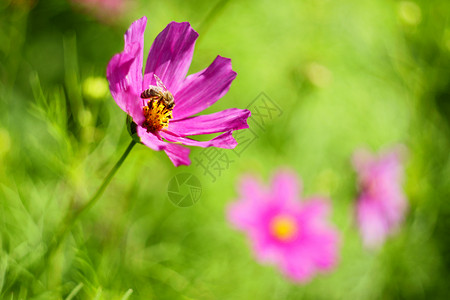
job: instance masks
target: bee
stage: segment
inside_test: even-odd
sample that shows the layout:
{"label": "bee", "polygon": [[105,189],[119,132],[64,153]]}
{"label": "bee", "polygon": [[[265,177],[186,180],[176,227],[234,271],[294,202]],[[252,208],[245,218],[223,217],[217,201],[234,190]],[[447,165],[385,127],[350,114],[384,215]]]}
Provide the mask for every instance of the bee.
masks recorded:
{"label": "bee", "polygon": [[154,75],[154,76],[156,80],[157,86],[154,86],[150,85],[149,89],[144,90],[141,94],[140,97],[144,99],[150,99],[155,100],[158,102],[162,102],[166,108],[171,109],[172,109],[175,103],[174,104],[174,99],[173,95],[169,92],[158,76]]}

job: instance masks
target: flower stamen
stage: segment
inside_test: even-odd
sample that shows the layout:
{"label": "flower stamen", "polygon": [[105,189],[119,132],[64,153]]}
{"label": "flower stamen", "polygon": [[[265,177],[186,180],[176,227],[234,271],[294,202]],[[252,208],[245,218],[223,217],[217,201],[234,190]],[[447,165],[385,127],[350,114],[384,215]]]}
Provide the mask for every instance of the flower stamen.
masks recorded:
{"label": "flower stamen", "polygon": [[296,221],[293,217],[284,215],[277,215],[271,220],[270,225],[270,231],[273,236],[282,241],[288,241],[293,239],[297,235],[298,229],[298,225]]}
{"label": "flower stamen", "polygon": [[145,117],[145,120],[143,124],[143,127],[147,128],[147,132],[155,133],[163,129],[168,127],[169,121],[172,117],[172,108],[168,108],[163,101],[159,100],[148,100],[147,105],[143,107],[143,113]]}
{"label": "flower stamen", "polygon": [[169,121],[172,117],[172,111],[175,104],[173,95],[169,92],[159,77],[155,73],[154,76],[157,86],[150,85],[148,90],[144,90],[141,94],[141,99],[149,99],[147,103],[143,108],[143,112],[146,120],[144,121],[143,126],[147,128],[147,132],[155,133],[163,129],[168,127]]}

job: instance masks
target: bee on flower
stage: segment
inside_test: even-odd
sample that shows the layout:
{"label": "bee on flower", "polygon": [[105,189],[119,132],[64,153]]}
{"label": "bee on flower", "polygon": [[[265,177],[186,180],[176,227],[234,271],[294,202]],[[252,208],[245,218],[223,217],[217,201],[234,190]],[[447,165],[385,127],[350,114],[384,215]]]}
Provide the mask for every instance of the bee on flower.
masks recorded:
{"label": "bee on flower", "polygon": [[[156,151],[164,150],[175,166],[190,165],[189,149],[182,146],[216,147],[231,149],[238,145],[231,133],[236,130],[248,128],[247,121],[251,111],[243,109],[232,108],[211,114],[194,116],[212,105],[226,94],[237,74],[232,69],[230,59],[219,56],[206,69],[186,77],[192,58],[196,39],[198,35],[187,22],[182,23],[172,22],[157,36],[150,49],[143,74],[143,61],[144,35],[147,19],[143,17],[133,23],[125,34],[125,44],[124,51],[114,56],[108,64],[107,73],[111,94],[118,105],[131,119],[132,134],[137,136],[140,142]],[[196,141],[190,136],[221,133],[210,141]]]}

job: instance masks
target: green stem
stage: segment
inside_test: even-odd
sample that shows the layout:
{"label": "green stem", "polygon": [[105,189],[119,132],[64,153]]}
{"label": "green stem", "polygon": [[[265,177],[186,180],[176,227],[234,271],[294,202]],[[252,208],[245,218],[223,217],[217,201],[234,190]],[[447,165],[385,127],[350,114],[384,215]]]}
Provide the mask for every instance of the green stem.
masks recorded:
{"label": "green stem", "polygon": [[128,155],[136,143],[136,141],[132,140],[127,148],[121,157],[114,166],[108,174],[104,181],[92,198],[83,206],[75,212],[74,216],[75,220],[83,213],[88,210],[96,203],[103,193],[106,188],[109,184],[115,174],[125,160]]}
{"label": "green stem", "polygon": [[53,245],[49,247],[48,255],[50,255],[52,251],[57,249],[60,244],[63,240],[66,234],[71,230],[73,226],[83,213],[87,212],[98,200],[102,195],[104,191],[109,184],[115,174],[125,160],[129,153],[136,143],[133,139],[123,154],[108,174],[104,180],[102,184],[92,198],[88,201],[82,206],[76,210],[70,210],[64,219],[62,227],[58,234],[56,234]]}

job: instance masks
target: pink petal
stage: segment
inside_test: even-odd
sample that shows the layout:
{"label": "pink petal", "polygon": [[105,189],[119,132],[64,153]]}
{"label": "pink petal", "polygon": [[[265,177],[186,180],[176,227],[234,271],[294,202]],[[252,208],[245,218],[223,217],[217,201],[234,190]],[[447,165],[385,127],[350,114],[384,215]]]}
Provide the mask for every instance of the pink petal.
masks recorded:
{"label": "pink petal", "polygon": [[227,212],[227,217],[228,221],[238,228],[242,230],[251,230],[255,226],[257,215],[255,215],[255,209],[253,203],[244,200],[240,200],[240,201],[233,203],[228,207]]}
{"label": "pink petal", "polygon": [[135,93],[129,78],[119,74],[126,74],[130,71],[128,70],[133,60],[126,54],[116,54],[110,61],[108,65],[108,70],[107,77],[109,81],[111,94],[120,108],[133,118],[133,119],[137,124],[141,124],[145,119],[142,110],[142,105],[139,96]]}
{"label": "pink petal", "polygon": [[167,88],[173,95],[179,88],[186,76],[192,59],[195,43],[198,33],[191,28],[190,24],[186,22],[182,23],[171,22],[166,27],[156,38],[151,47],[148,57],[145,70],[144,81],[142,89],[147,89],[150,84],[155,85],[155,80],[153,75],[155,74],[160,78]]}
{"label": "pink petal", "polygon": [[359,226],[360,231],[363,241],[365,247],[369,249],[375,249],[381,246],[385,241],[389,231],[388,225],[384,219],[382,211],[377,202],[363,199],[359,199],[357,206],[357,219]]}
{"label": "pink petal", "polygon": [[235,108],[231,108],[218,112],[207,115],[203,115],[179,120],[171,120],[169,127],[170,131],[180,136],[197,135],[237,130],[241,129],[248,128],[247,120],[251,113],[249,110],[244,110]]}
{"label": "pink petal", "polygon": [[137,126],[137,135],[141,138],[141,142],[145,145],[152,149],[156,151],[159,151],[164,149],[167,143],[163,141],[162,141],[156,136],[152,133],[148,132],[147,131],[146,129],[140,126]]}
{"label": "pink petal", "polygon": [[362,151],[356,152],[354,156],[354,161],[355,169],[358,173],[360,193],[356,208],[358,225],[363,239],[364,245],[368,248],[376,248],[382,245],[386,239],[386,237],[398,228],[402,221],[407,208],[407,201],[402,188],[401,184],[403,176],[403,159],[406,154],[406,149],[400,145],[394,148],[384,151],[377,155],[372,155]]}
{"label": "pink petal", "polygon": [[321,198],[309,198],[308,201],[303,204],[302,210],[301,214],[303,218],[312,224],[320,224],[326,217],[329,213],[331,209],[329,202]]}
{"label": "pink petal", "polygon": [[273,176],[272,183],[272,189],[273,197],[278,199],[280,201],[295,202],[299,198],[300,188],[301,184],[299,179],[295,173],[289,170],[280,170]]}
{"label": "pink petal", "polygon": [[339,234],[334,230],[329,228],[322,228],[318,229],[316,228],[314,233],[309,236],[306,242],[308,245],[308,249],[310,253],[311,259],[314,261],[317,268],[324,271],[327,271],[334,267],[337,264],[338,258]]}
{"label": "pink petal", "polygon": [[297,248],[295,252],[289,252],[284,254],[283,260],[280,264],[280,267],[287,276],[294,281],[301,283],[305,283],[311,280],[314,274],[315,270],[313,262],[309,256],[305,255],[304,251]]}
{"label": "pink petal", "polygon": [[258,207],[260,205],[266,206],[265,202],[267,202],[267,191],[266,187],[262,185],[259,179],[254,176],[248,174],[241,177],[239,184],[239,192],[241,197],[252,203],[253,203],[254,207]]}
{"label": "pink petal", "polygon": [[197,73],[188,76],[179,89],[174,93],[175,105],[173,112],[174,119],[180,119],[188,117],[202,111],[210,106],[226,94],[230,87],[231,83],[235,78],[237,73],[232,70],[230,59],[218,56],[209,67]]}
{"label": "pink petal", "polygon": [[130,27],[127,31],[125,35],[125,45],[124,52],[127,53],[129,48],[130,50],[135,48],[137,49],[135,53],[134,62],[131,64],[129,72],[126,76],[129,76],[133,87],[136,94],[140,94],[140,88],[142,81],[142,67],[143,59],[144,37],[144,32],[146,27],[147,19],[144,15],[144,17],[132,23]]}
{"label": "pink petal", "polygon": [[260,262],[265,264],[270,263],[278,265],[282,264],[284,260],[283,254],[277,246],[260,237],[256,234],[253,234],[251,238],[253,242],[253,249],[255,256],[256,260]]}
{"label": "pink petal", "polygon": [[173,164],[177,167],[181,165],[190,165],[191,163],[189,156],[190,150],[189,148],[186,148],[179,145],[167,143],[164,150]]}
{"label": "pink petal", "polygon": [[140,98],[135,95],[139,95],[142,83],[142,69],[143,47],[143,36],[147,19],[143,17],[132,24],[125,34],[125,42],[124,51],[114,56],[110,61],[107,68],[107,78],[109,82],[111,93],[114,99],[120,108],[136,119],[143,118],[142,114],[136,114],[137,106],[142,110]]}
{"label": "pink petal", "polygon": [[215,147],[228,149],[232,149],[236,147],[237,143],[233,136],[231,130],[218,136],[208,141],[197,141],[189,138],[176,136],[168,132],[160,132],[161,136],[171,142],[175,142],[190,146],[196,146],[205,148],[206,147]]}
{"label": "pink petal", "polygon": [[179,145],[173,144],[160,140],[157,136],[152,133],[147,132],[145,128],[137,126],[137,133],[140,138],[142,143],[152,149],[156,151],[164,150],[170,159],[176,167],[183,165],[190,165],[190,161],[189,157],[190,149],[183,147]]}

